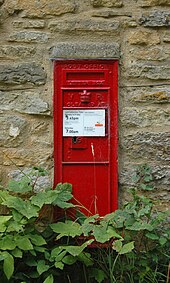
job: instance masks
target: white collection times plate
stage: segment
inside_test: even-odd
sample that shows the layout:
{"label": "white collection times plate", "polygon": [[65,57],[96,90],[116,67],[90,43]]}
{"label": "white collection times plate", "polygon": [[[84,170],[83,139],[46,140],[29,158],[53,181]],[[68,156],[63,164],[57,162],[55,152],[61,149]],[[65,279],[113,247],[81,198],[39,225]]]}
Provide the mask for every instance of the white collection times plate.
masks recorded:
{"label": "white collection times plate", "polygon": [[105,111],[106,110],[103,109],[99,110],[63,110],[63,136],[97,136],[105,136]]}

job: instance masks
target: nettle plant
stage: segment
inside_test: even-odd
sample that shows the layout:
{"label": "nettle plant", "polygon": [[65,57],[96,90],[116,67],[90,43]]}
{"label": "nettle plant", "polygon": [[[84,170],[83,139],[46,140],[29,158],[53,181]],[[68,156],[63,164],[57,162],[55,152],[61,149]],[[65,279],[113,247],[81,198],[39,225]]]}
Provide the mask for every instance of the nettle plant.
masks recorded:
{"label": "nettle plant", "polygon": [[[35,167],[32,172],[34,179],[30,176],[25,176],[19,181],[11,180],[7,188],[1,188],[0,193],[1,214],[0,217],[0,282],[23,283],[51,283],[55,282],[66,283],[120,282],[125,283],[134,282],[165,282],[168,278],[169,244],[170,232],[166,224],[167,213],[159,212],[155,210],[153,201],[137,193],[136,187],[131,190],[132,200],[122,208],[101,218],[98,214],[87,217],[79,211],[79,206],[70,202],[73,198],[71,184],[58,184],[55,190],[49,189],[35,193],[35,187],[38,177],[47,173],[41,168]],[[53,216],[57,208],[60,208],[60,218],[56,222]]]}

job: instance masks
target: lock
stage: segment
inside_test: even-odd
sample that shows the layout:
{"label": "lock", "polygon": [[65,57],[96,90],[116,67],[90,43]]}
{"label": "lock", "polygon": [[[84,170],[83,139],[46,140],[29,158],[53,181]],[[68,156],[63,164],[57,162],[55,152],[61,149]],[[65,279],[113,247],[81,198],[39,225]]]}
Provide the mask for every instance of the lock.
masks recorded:
{"label": "lock", "polygon": [[82,206],[81,211],[87,215],[95,214],[97,213],[102,216],[117,209],[118,176],[117,171],[117,115],[118,111],[117,102],[118,89],[117,88],[118,62],[115,60],[57,60],[54,64],[54,161],[54,186],[61,182],[67,182],[72,184],[74,196]]}
{"label": "lock", "polygon": [[72,138],[72,143],[75,144],[77,143],[77,137],[75,136],[73,137]]}
{"label": "lock", "polygon": [[87,147],[87,139],[84,137],[77,137],[75,136],[71,138],[71,140],[70,147],[68,148],[75,149],[86,149]]}

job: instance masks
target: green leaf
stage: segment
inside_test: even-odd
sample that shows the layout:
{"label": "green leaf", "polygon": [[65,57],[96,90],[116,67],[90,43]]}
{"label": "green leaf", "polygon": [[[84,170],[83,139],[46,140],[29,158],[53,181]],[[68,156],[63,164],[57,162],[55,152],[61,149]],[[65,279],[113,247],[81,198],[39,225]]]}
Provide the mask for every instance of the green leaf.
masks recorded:
{"label": "green leaf", "polygon": [[54,190],[48,190],[50,191],[39,192],[38,194],[31,197],[31,203],[34,205],[38,206],[40,208],[45,204],[52,204],[56,199],[57,197],[58,199],[58,192]]}
{"label": "green leaf", "polygon": [[38,262],[37,267],[37,271],[39,274],[40,275],[45,272],[50,268],[50,266],[45,264],[45,260],[41,260],[39,261]]}
{"label": "green leaf", "polygon": [[94,264],[92,258],[91,259],[91,254],[89,253],[84,252],[80,254],[77,256],[77,259],[82,262],[84,263],[82,264],[85,264],[88,268],[88,266],[92,266]]}
{"label": "green leaf", "polygon": [[26,251],[28,250],[32,250],[33,248],[33,246],[31,242],[27,236],[17,236],[15,240],[16,241],[16,245],[22,250]]}
{"label": "green leaf", "polygon": [[12,255],[7,252],[5,252],[4,262],[3,267],[4,272],[8,280],[10,279],[14,271],[14,259]]}
{"label": "green leaf", "polygon": [[4,192],[4,190],[0,190],[0,204],[2,204],[9,196],[9,192],[5,190]]}
{"label": "green leaf", "polygon": [[47,244],[44,238],[40,235],[35,234],[31,234],[30,233],[29,238],[33,244],[37,246],[41,246]]}
{"label": "green leaf", "polygon": [[25,259],[26,266],[27,265],[30,267],[37,266],[37,262],[34,257],[29,256],[29,257]]}
{"label": "green leaf", "polygon": [[65,236],[72,237],[78,236],[82,233],[80,224],[68,220],[68,221],[64,222],[66,223],[60,222],[53,224],[50,225],[50,226],[54,232],[60,234],[57,236],[57,240]]}
{"label": "green leaf", "polygon": [[24,193],[32,191],[31,181],[30,178],[25,176],[26,177],[23,177],[20,181],[12,180],[9,181],[8,188],[6,188],[10,191],[17,193]]}
{"label": "green leaf", "polygon": [[8,221],[13,217],[11,216],[0,216],[0,232],[4,232],[6,229],[6,225]]}
{"label": "green leaf", "polygon": [[102,272],[104,271],[96,268],[93,268],[92,270],[91,268],[90,277],[94,277],[97,282],[100,283],[106,278],[106,276],[104,272]]}
{"label": "green leaf", "polygon": [[16,244],[12,235],[10,235],[12,236],[8,235],[4,237],[3,237],[0,242],[0,249],[5,250],[14,250],[16,248]]}
{"label": "green leaf", "polygon": [[39,252],[44,253],[46,251],[46,247],[38,246],[34,246],[34,250]]}
{"label": "green leaf", "polygon": [[51,273],[44,281],[43,283],[53,283],[54,281],[53,275]]}
{"label": "green leaf", "polygon": [[55,264],[54,264],[56,268],[58,268],[62,270],[63,270],[64,266],[65,265],[61,262],[55,262]]}
{"label": "green leaf", "polygon": [[166,238],[162,236],[161,236],[159,240],[160,245],[162,246],[167,243],[167,238]]}
{"label": "green leaf", "polygon": [[63,250],[64,249],[70,254],[74,256],[77,256],[81,254],[84,249],[94,241],[93,239],[91,240],[90,240],[84,243],[80,246],[63,246]]}
{"label": "green leaf", "polygon": [[53,203],[53,205],[56,205],[60,207],[61,208],[65,209],[66,208],[73,207],[75,206],[71,203],[68,203],[68,201],[72,199],[73,195],[72,197],[72,185],[68,183],[64,183],[64,184],[59,183],[56,188],[55,190],[58,192],[58,198],[56,198],[56,199]]}
{"label": "green leaf", "polygon": [[19,213],[23,215],[27,218],[29,219],[33,217],[37,217],[38,215],[38,208],[32,205],[30,201],[25,201],[18,197],[10,196],[3,202],[3,205],[6,205],[7,207],[16,209]]}
{"label": "green leaf", "polygon": [[158,240],[159,238],[159,236],[153,233],[148,232],[147,234],[146,232],[146,237],[153,240]]}
{"label": "green leaf", "polygon": [[11,252],[14,257],[18,258],[22,258],[23,253],[20,249],[16,248]]}
{"label": "green leaf", "polygon": [[150,185],[142,184],[140,184],[140,188],[143,190],[149,191],[154,189],[154,186]]}
{"label": "green leaf", "polygon": [[128,230],[132,230],[136,231],[145,230],[152,231],[154,228],[152,225],[146,222],[138,221],[138,222],[136,221],[132,226],[128,226],[127,228]]}
{"label": "green leaf", "polygon": [[82,225],[82,231],[85,236],[88,236],[91,231],[93,231],[95,225],[96,219],[100,216],[97,214],[92,216],[91,216],[85,219],[84,223]]}
{"label": "green leaf", "polygon": [[104,226],[106,227],[99,225],[94,225],[94,229],[92,234],[95,238],[97,242],[104,243],[109,240],[109,239],[106,228],[108,227]]}
{"label": "green leaf", "polygon": [[52,260],[55,259],[55,261],[61,261],[66,254],[67,253],[64,249],[63,251],[63,247],[59,246],[59,247],[54,248],[51,253],[51,258]]}
{"label": "green leaf", "polygon": [[153,178],[151,174],[147,175],[144,177],[144,180],[145,182],[149,182],[153,180]]}
{"label": "green leaf", "polygon": [[125,254],[131,252],[134,248],[134,241],[131,242],[126,244],[122,246],[121,250],[120,250],[119,254]]}
{"label": "green leaf", "polygon": [[70,265],[74,264],[77,260],[77,258],[71,255],[69,255],[65,256],[62,260],[63,263],[65,264]]}
{"label": "green leaf", "polygon": [[122,240],[117,240],[113,242],[112,247],[112,248],[118,252],[119,253],[121,251],[122,247]]}

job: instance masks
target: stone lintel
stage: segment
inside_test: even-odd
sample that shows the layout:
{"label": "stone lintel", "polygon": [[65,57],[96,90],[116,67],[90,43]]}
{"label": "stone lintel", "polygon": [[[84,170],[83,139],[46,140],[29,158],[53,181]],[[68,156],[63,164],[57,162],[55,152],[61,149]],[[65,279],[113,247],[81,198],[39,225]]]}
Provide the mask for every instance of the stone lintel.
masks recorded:
{"label": "stone lintel", "polygon": [[119,59],[120,55],[119,48],[119,44],[117,43],[83,43],[85,42],[79,43],[65,43],[61,42],[52,47],[50,53],[50,58],[51,60],[60,59],[107,59]]}

